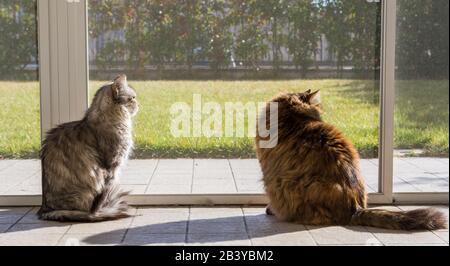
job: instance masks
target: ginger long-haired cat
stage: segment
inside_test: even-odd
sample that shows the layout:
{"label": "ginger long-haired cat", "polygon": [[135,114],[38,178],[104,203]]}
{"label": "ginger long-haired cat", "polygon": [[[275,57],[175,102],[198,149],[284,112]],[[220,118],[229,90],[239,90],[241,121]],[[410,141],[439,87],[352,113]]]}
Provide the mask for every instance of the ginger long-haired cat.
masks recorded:
{"label": "ginger long-haired cat", "polygon": [[[322,121],[319,96],[319,91],[313,92],[309,90],[303,93],[286,93],[275,98],[270,101],[278,104],[278,144],[272,148],[264,148],[259,145],[261,140],[268,140],[257,134],[256,141],[257,154],[262,170],[265,189],[270,201],[267,212],[282,220],[312,225],[360,225],[394,229],[410,230],[417,229],[438,229],[446,227],[446,221],[442,213],[430,208],[403,212],[378,209],[367,209],[367,197],[363,180],[359,167],[359,155],[351,142],[334,126]],[[266,125],[268,127],[270,115],[266,115]]]}

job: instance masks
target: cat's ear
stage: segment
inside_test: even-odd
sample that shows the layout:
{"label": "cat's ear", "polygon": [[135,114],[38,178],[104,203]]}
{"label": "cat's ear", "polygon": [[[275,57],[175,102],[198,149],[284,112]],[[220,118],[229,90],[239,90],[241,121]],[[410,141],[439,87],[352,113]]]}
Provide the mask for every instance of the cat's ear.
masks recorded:
{"label": "cat's ear", "polygon": [[114,80],[114,84],[117,85],[121,86],[122,87],[127,85],[127,76],[125,74],[121,74],[117,76]]}
{"label": "cat's ear", "polygon": [[319,104],[321,103],[320,96],[320,90],[318,90],[316,91],[311,93],[310,91],[308,95],[308,100],[310,104],[314,105]]}
{"label": "cat's ear", "polygon": [[120,91],[121,89],[126,87],[127,85],[127,78],[125,74],[120,74],[115,78],[111,87],[112,88],[113,98],[115,98],[115,99],[119,97]]}
{"label": "cat's ear", "polygon": [[311,93],[311,89],[307,89],[309,90],[305,91],[305,94],[310,94]]}

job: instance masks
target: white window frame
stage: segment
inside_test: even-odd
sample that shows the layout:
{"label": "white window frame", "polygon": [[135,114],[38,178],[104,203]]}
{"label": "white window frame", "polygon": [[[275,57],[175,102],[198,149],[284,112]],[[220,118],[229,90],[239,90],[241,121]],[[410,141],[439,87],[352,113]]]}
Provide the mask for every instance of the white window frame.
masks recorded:
{"label": "white window frame", "polygon": [[[41,130],[42,134],[55,125],[64,122],[80,119],[88,106],[88,47],[87,0],[68,0],[64,1],[38,0],[39,59],[41,102]],[[379,141],[380,145],[379,160],[379,193],[369,193],[369,204],[449,204],[449,193],[422,192],[398,193],[393,193],[393,167],[394,127],[395,77],[396,6],[396,0],[382,0],[382,19],[380,89],[380,110]],[[205,205],[228,204],[265,204],[268,200],[264,194],[251,194],[231,193],[229,194],[175,194],[131,195],[128,199],[131,204],[138,205]],[[41,196],[0,196],[0,205],[39,205],[41,201]]]}

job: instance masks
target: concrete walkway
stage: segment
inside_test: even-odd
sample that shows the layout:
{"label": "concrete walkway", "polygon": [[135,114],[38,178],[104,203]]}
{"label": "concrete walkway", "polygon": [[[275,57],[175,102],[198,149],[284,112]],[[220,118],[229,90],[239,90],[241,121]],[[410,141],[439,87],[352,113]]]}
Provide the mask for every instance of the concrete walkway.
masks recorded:
{"label": "concrete walkway", "polygon": [[[141,208],[133,210],[138,216],[120,220],[91,224],[46,222],[38,220],[35,214],[38,208],[23,207],[19,208],[0,208],[0,246],[23,245],[222,245],[226,246],[239,245],[247,246],[280,245],[417,245],[449,245],[449,235],[448,230],[407,232],[359,226],[334,226],[328,227],[306,226],[298,224],[279,222],[274,217],[265,215],[264,208],[259,207],[202,208],[198,207],[162,208]],[[410,210],[420,206],[384,207],[393,210]],[[448,206],[438,206],[439,209],[446,213],[448,219]]]}
{"label": "concrete walkway", "polygon": [[[133,194],[166,194],[213,193],[263,193],[260,168],[257,159],[157,159],[153,160],[130,160],[122,172],[120,182],[125,189],[131,190]],[[396,158],[394,162],[394,192],[449,192],[449,158]],[[36,160],[0,160],[0,195],[41,195],[41,183],[40,162]],[[378,187],[378,159],[362,159],[361,168],[366,181],[368,192],[376,192]]]}

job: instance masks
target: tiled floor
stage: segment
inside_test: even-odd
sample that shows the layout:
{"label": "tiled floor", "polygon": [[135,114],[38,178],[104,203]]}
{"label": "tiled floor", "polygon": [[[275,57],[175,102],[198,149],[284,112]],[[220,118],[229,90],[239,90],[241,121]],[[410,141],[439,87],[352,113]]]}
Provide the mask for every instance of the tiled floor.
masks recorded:
{"label": "tiled floor", "polygon": [[[124,188],[132,191],[132,194],[167,194],[212,193],[263,193],[263,188],[260,181],[261,175],[259,165],[256,159],[162,159],[158,160],[131,160],[123,170],[121,176],[121,183]],[[449,190],[449,158],[396,158],[394,162],[394,192],[440,192]],[[39,160],[0,160],[0,195],[40,195],[41,187],[40,164]],[[376,192],[378,185],[378,159],[363,159],[360,164],[366,183],[369,192]]]}
{"label": "tiled floor", "polygon": [[[247,207],[207,208],[197,207],[145,208],[133,209],[137,216],[121,220],[90,224],[46,222],[37,219],[35,213],[38,208],[23,207],[19,208],[0,208],[0,245],[224,245],[228,246],[235,245],[392,245],[449,245],[449,230],[407,232],[356,226],[341,227],[337,226],[328,227],[306,226],[297,224],[280,222],[273,217],[265,215],[263,207]],[[395,207],[391,206],[386,208],[408,210],[419,206],[403,206]],[[448,206],[435,206],[444,212],[448,215]]]}

